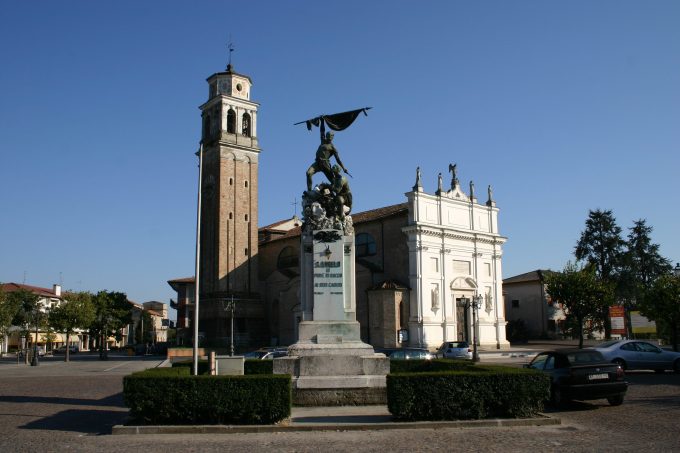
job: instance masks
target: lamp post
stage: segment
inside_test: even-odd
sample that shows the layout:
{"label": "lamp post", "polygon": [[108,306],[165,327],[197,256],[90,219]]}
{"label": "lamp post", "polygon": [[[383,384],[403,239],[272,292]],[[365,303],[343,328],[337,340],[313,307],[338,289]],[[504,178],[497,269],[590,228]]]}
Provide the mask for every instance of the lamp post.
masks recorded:
{"label": "lamp post", "polygon": [[676,263],[676,265],[673,271],[676,277],[680,277],[680,263]]}
{"label": "lamp post", "polygon": [[200,254],[200,243],[201,237],[200,233],[201,219],[201,196],[202,176],[203,168],[202,164],[203,158],[203,148],[202,142],[197,153],[199,160],[199,177],[198,184],[197,207],[196,245],[195,258],[195,288],[194,311],[193,353],[193,375],[198,375],[198,351],[199,329],[199,308]]}
{"label": "lamp post", "polygon": [[230,300],[226,302],[225,311],[230,311],[230,356],[234,357],[234,324],[235,302],[233,294]]}
{"label": "lamp post", "polygon": [[36,304],[34,314],[35,332],[35,336],[33,344],[33,356],[31,362],[31,366],[37,366],[39,365],[37,344],[39,332],[39,309]]}
{"label": "lamp post", "polygon": [[473,362],[479,362],[480,360],[478,353],[478,346],[477,348],[478,340],[477,336],[478,322],[478,311],[481,305],[483,298],[479,293],[472,298],[473,318]]}

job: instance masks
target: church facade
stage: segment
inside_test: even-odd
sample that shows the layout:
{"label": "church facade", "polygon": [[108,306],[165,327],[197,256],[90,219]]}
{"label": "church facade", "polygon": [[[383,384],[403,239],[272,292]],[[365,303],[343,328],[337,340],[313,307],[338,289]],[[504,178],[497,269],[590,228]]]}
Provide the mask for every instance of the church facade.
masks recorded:
{"label": "church facade", "polygon": [[[352,215],[355,238],[355,267],[356,316],[361,326],[361,340],[376,347],[408,346],[435,349],[444,341],[465,340],[487,347],[504,348],[510,346],[505,337],[505,318],[502,293],[502,246],[506,240],[498,231],[498,211],[489,186],[487,203],[478,203],[472,182],[467,194],[461,189],[454,166],[448,165],[452,175],[450,190],[444,190],[440,173],[438,189],[433,195],[423,191],[418,168],[415,186],[405,194],[405,202]],[[202,208],[199,287],[200,300],[199,331],[208,344],[224,345],[230,337],[228,303],[235,300],[235,339],[239,350],[271,345],[291,345],[297,340],[297,325],[304,317],[300,303],[300,263],[301,221],[296,216],[258,229],[257,181],[260,150],[257,139],[257,104],[250,99],[251,79],[235,72],[230,64],[225,71],[208,77],[209,99],[202,107],[202,127],[203,167],[201,185]],[[169,281],[172,287],[190,293],[191,278]],[[178,308],[191,313],[180,301],[192,302],[189,297],[178,298]]]}

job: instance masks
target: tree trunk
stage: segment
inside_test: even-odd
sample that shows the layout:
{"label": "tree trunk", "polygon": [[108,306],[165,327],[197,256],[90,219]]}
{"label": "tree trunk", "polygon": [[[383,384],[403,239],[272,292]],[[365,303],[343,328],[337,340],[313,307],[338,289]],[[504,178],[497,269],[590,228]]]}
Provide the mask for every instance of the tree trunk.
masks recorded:
{"label": "tree trunk", "polygon": [[583,348],[583,320],[582,318],[578,318],[578,324],[579,344],[579,349]]}

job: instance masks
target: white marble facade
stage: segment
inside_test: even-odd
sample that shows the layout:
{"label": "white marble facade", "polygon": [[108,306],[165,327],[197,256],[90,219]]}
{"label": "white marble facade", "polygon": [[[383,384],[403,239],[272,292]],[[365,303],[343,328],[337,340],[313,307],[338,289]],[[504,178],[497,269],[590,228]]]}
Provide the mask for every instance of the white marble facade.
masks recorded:
{"label": "white marble facade", "polygon": [[411,192],[406,193],[409,206],[408,225],[402,229],[408,237],[410,286],[409,345],[436,349],[443,341],[460,340],[474,341],[473,308],[464,306],[466,300],[481,294],[483,300],[479,309],[476,330],[478,345],[485,348],[509,348],[505,333],[505,318],[502,291],[502,246],[507,240],[498,233],[498,211],[489,186],[487,203],[483,204],[478,203],[471,184],[470,193],[464,193],[454,174],[448,191],[442,190],[441,176],[437,193],[433,195],[424,192],[418,180]]}

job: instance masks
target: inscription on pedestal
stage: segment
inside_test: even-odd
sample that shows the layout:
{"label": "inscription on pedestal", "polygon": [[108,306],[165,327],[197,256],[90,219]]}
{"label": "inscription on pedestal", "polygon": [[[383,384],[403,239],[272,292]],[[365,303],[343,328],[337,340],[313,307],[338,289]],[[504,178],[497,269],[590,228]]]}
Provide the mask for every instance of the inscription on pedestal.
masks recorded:
{"label": "inscription on pedestal", "polygon": [[344,320],[344,301],[345,297],[344,278],[344,250],[342,238],[331,242],[315,241],[313,248],[313,276],[314,320]]}

